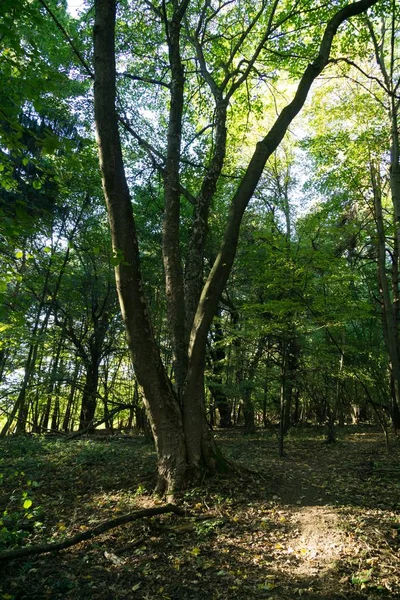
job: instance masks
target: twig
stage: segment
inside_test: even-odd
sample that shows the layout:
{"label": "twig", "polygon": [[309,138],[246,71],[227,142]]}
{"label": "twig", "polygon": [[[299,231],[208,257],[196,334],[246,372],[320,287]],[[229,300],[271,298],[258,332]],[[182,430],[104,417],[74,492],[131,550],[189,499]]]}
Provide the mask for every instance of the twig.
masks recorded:
{"label": "twig", "polygon": [[390,545],[387,541],[384,536],[378,529],[374,528],[374,530],[378,535],[380,539],[384,542],[388,549],[389,554],[398,561],[400,562],[400,557],[396,554],[393,551]]}
{"label": "twig", "polygon": [[104,522],[98,525],[94,528],[78,534],[65,541],[34,546],[27,546],[7,551],[0,552],[0,561],[6,561],[29,556],[51,552],[59,551],[65,549],[92,538],[112,529],[127,523],[143,518],[168,513],[174,513],[183,517],[188,514],[184,509],[172,504],[168,504],[164,506],[148,508],[124,515]]}
{"label": "twig", "polygon": [[88,75],[89,75],[91,79],[94,79],[94,74],[88,63],[80,52],[71,36],[68,33],[56,15],[49,6],[45,0],[39,0],[40,3],[51,17],[69,44],[71,48]]}

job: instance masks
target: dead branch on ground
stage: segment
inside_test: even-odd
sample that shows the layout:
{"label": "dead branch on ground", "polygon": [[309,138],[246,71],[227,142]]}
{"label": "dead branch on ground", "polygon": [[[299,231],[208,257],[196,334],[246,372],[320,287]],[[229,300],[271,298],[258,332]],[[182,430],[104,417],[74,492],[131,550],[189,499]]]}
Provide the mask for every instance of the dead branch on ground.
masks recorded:
{"label": "dead branch on ground", "polygon": [[187,512],[181,508],[173,504],[168,504],[163,506],[144,509],[105,521],[101,523],[92,529],[87,530],[61,542],[50,543],[41,545],[23,547],[6,551],[0,552],[0,561],[6,561],[29,556],[58,551],[71,547],[79,543],[90,539],[112,529],[139,519],[145,518],[167,513],[174,513],[181,516],[190,516]]}

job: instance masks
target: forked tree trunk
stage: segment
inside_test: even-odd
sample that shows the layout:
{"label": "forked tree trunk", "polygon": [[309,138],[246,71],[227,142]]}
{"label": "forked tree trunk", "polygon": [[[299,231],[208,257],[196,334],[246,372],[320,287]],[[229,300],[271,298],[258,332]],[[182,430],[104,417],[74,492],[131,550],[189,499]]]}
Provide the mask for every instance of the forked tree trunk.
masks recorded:
{"label": "forked tree trunk", "polygon": [[[306,69],[293,99],[280,114],[268,134],[257,146],[246,172],[233,197],[220,250],[200,295],[203,257],[208,211],[222,168],[225,152],[225,128],[226,108],[236,84],[223,96],[223,89],[213,81],[211,85],[217,108],[216,152],[197,198],[187,271],[193,279],[193,286],[183,282],[179,253],[180,155],[181,120],[184,83],[179,44],[183,18],[190,0],[172,1],[169,11],[161,9],[159,13],[167,33],[170,74],[170,117],[164,178],[164,216],[163,251],[168,311],[176,381],[175,390],[164,368],[153,331],[143,289],[134,217],[124,169],[116,108],[115,28],[116,0],[95,0],[94,53],[95,78],[94,89],[95,118],[103,187],[109,218],[115,257],[120,262],[116,266],[116,284],[129,347],[138,381],[142,387],[155,441],[158,459],[158,491],[171,493],[198,477],[203,468],[213,469],[218,465],[218,453],[206,421],[204,399],[204,364],[208,332],[217,309],[219,299],[228,279],[236,253],[242,217],[262,174],[266,162],[282,140],[291,122],[303,106],[312,83],[328,62],[332,41],[340,24],[348,18],[364,11],[378,0],[362,0],[340,9],[327,24],[317,58]],[[204,76],[210,81],[211,75],[202,67]]]}

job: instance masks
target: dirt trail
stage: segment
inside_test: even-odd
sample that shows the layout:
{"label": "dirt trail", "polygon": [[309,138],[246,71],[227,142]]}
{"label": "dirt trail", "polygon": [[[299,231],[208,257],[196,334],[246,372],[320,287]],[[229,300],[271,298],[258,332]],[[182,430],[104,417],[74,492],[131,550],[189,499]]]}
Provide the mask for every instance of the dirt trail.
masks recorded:
{"label": "dirt trail", "polygon": [[[351,556],[357,555],[360,550],[358,542],[346,532],[342,514],[320,487],[309,483],[309,476],[314,466],[310,460],[306,468],[290,469],[282,483],[282,487],[279,491],[279,496],[285,508],[289,526],[284,539],[284,553],[287,557],[286,561],[280,562],[279,568],[282,577],[283,571],[288,579],[301,585],[301,589],[296,592],[306,598],[316,598],[323,594],[336,593],[338,598],[343,597],[340,593],[341,583],[337,568],[342,561]],[[286,598],[284,590],[281,598]]]}
{"label": "dirt trail", "polygon": [[349,540],[341,528],[339,517],[334,509],[327,506],[306,506],[293,513],[294,538],[291,547],[300,560],[294,571],[296,575],[303,577],[323,576],[335,566],[336,562],[348,549]]}

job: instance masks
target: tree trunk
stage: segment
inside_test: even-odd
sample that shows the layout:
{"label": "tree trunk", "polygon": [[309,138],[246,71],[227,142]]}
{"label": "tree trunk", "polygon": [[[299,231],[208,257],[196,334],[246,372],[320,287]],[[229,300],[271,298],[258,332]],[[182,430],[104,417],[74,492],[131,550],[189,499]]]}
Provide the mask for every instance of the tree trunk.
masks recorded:
{"label": "tree trunk", "polygon": [[188,477],[188,465],[182,415],[177,396],[165,371],[151,325],[141,277],[139,250],[131,201],[124,170],[115,103],[116,95],[115,46],[115,21],[116,3],[112,0],[95,0],[96,13],[94,31],[95,83],[94,88],[96,127],[103,187],[109,217],[114,254],[121,259],[115,270],[117,290],[130,351],[138,380],[144,391],[144,399],[154,437],[158,459],[158,478],[157,491],[172,493],[186,485]]}
{"label": "tree trunk", "polygon": [[399,345],[398,341],[399,335],[398,324],[396,320],[396,306],[393,305],[390,293],[390,287],[386,270],[386,241],[382,208],[381,185],[379,173],[375,167],[371,164],[371,180],[374,198],[374,212],[377,231],[377,241],[378,279],[382,302],[382,319],[384,338],[387,349],[393,386],[392,403],[392,419],[395,429],[398,425],[398,418],[400,402],[400,364]]}
{"label": "tree trunk", "polygon": [[215,321],[213,345],[210,352],[212,364],[212,378],[209,384],[209,388],[213,398],[215,406],[219,413],[219,427],[224,428],[228,428],[232,426],[231,411],[231,404],[228,399],[223,388],[223,377],[225,359],[226,359],[225,349],[223,345],[223,333],[221,325],[219,321]]}
{"label": "tree trunk", "polygon": [[99,363],[98,359],[95,355],[90,363],[86,366],[86,377],[82,396],[80,418],[79,425],[79,429],[88,429],[92,431],[97,403],[97,395],[99,376]]}
{"label": "tree trunk", "polygon": [[71,429],[71,419],[74,402],[75,393],[77,388],[77,384],[81,367],[79,362],[77,361],[75,365],[68,397],[66,409],[64,415],[62,426],[62,431],[67,432]]}
{"label": "tree trunk", "polygon": [[7,361],[8,356],[9,358],[9,353],[6,349],[2,348],[1,350],[0,348],[0,383],[2,382]]}
{"label": "tree trunk", "polygon": [[285,436],[291,424],[291,415],[293,391],[299,359],[299,347],[295,338],[291,338],[288,340],[283,339],[281,375],[281,416],[283,420],[281,430]]}
{"label": "tree trunk", "polygon": [[251,383],[247,380],[243,393],[243,404],[244,426],[244,435],[250,435],[256,433],[255,414],[254,405],[251,396],[251,389],[252,391]]}
{"label": "tree trunk", "polygon": [[30,344],[27,359],[25,365],[24,376],[17,399],[0,434],[0,437],[5,437],[11,428],[16,417],[18,418],[16,430],[19,434],[25,432],[27,414],[28,414],[26,402],[26,395],[29,383],[35,366],[38,347],[37,342]]}
{"label": "tree trunk", "polygon": [[47,396],[45,408],[42,418],[40,422],[40,431],[45,431],[48,429],[48,425],[50,416],[51,406],[56,379],[59,363],[61,351],[64,343],[64,339],[61,335],[61,338],[57,342],[57,347],[54,355],[52,361],[50,368],[49,379],[46,392]]}
{"label": "tree trunk", "polygon": [[[374,195],[374,201],[378,240],[378,269],[383,305],[383,325],[385,341],[388,350],[393,388],[392,399],[392,419],[395,431],[400,424],[400,353],[399,320],[400,303],[399,276],[400,226],[400,141],[399,118],[399,103],[397,95],[399,84],[398,75],[396,67],[396,49],[397,39],[396,34],[399,24],[397,6],[393,1],[390,5],[391,12],[390,19],[390,45],[388,49],[385,45],[381,30],[377,35],[371,22],[367,21],[371,38],[374,48],[376,60],[382,76],[386,93],[386,104],[391,128],[390,167],[390,189],[393,208],[395,239],[392,255],[392,293],[393,299],[391,301],[385,266],[386,260],[386,242],[383,221],[381,195],[380,174],[378,169],[371,165],[371,179]],[[386,22],[381,24],[386,28]]]}

